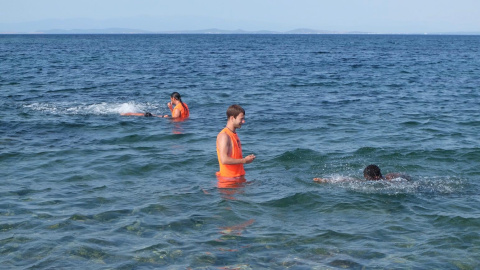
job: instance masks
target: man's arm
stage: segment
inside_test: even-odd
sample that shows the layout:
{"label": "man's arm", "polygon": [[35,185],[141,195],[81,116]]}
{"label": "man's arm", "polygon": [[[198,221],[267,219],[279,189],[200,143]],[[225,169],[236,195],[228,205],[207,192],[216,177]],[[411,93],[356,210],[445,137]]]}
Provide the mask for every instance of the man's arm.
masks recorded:
{"label": "man's arm", "polygon": [[313,178],[314,183],[315,182],[322,183],[328,183],[329,181],[328,179],[324,178]]}
{"label": "man's arm", "polygon": [[229,137],[227,134],[222,132],[223,133],[218,134],[217,139],[217,147],[219,151],[219,158],[221,163],[224,164],[228,165],[241,164],[246,164],[250,163],[255,159],[255,155],[250,155],[246,157],[241,159],[237,159],[233,158],[228,155],[231,151],[231,142]]}
{"label": "man's arm", "polygon": [[388,180],[397,179],[395,178],[400,178],[410,181],[411,179],[411,177],[405,174],[401,173],[389,173],[385,175],[385,179]]}

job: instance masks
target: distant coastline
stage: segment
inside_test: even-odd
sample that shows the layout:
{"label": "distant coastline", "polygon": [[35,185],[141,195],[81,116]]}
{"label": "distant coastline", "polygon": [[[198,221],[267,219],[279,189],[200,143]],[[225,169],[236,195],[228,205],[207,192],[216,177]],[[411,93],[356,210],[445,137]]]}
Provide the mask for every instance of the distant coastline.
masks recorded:
{"label": "distant coastline", "polygon": [[14,31],[0,32],[1,35],[16,34],[33,34],[31,35],[40,34],[273,34],[271,35],[280,34],[291,34],[322,35],[480,35],[480,32],[446,32],[424,33],[379,33],[373,32],[347,31],[343,32],[339,31],[317,30],[305,28],[301,28],[288,31],[271,31],[267,30],[249,31],[239,29],[237,30],[228,30],[213,28],[209,29],[197,30],[173,31],[149,31],[137,29],[119,28],[107,28],[103,29],[60,29],[40,30],[31,32],[21,31],[16,32]]}

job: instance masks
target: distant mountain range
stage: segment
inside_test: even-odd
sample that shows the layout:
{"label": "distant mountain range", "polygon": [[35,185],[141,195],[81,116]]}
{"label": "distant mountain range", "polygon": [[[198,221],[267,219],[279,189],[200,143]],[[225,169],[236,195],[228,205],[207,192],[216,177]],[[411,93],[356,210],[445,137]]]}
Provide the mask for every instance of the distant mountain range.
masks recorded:
{"label": "distant mountain range", "polygon": [[[357,34],[361,35],[374,34],[378,34],[380,33],[355,31],[345,32],[318,30],[305,28],[301,28],[283,32],[279,31],[270,31],[266,30],[254,31],[247,31],[239,29],[237,30],[227,30],[214,28],[199,30],[175,31],[149,31],[137,29],[121,28],[107,28],[103,29],[58,29],[42,30],[31,32],[0,32],[0,34],[325,34]],[[428,33],[432,35],[480,35],[480,32],[446,32],[444,33]],[[402,33],[405,34],[428,34],[426,33]]]}
{"label": "distant mountain range", "polygon": [[[364,32],[369,30],[357,31],[340,31],[320,30],[305,28],[300,28],[288,31],[287,29],[291,29],[287,24],[253,20],[239,20],[192,15],[178,16],[170,15],[152,16],[142,15],[130,17],[97,19],[87,18],[70,18],[62,19],[54,18],[20,22],[0,22],[0,34],[418,34],[425,34],[423,30],[399,33],[398,31],[389,33],[387,32]],[[435,33],[431,32],[427,34],[474,35],[480,35],[480,28],[479,31],[471,32],[449,32]],[[278,29],[275,31],[260,29]],[[214,28],[221,25],[222,29]],[[236,30],[224,30],[226,29],[238,29]]]}
{"label": "distant mountain range", "polygon": [[0,34],[372,34],[374,33],[362,32],[341,32],[307,29],[305,28],[292,30],[283,32],[279,31],[270,31],[266,30],[254,31],[247,31],[239,29],[237,30],[228,30],[213,28],[209,29],[197,30],[175,31],[149,31],[137,29],[121,28],[106,28],[104,29],[60,29],[40,30],[32,32],[0,32]]}

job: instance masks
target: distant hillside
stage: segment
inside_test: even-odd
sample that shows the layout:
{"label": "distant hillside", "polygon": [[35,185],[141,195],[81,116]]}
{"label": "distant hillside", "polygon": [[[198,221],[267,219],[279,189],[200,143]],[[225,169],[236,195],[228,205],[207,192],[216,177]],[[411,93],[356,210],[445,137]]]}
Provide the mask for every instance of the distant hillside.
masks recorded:
{"label": "distant hillside", "polygon": [[214,28],[210,29],[199,30],[181,31],[177,31],[157,32],[160,33],[169,33],[190,34],[280,34],[281,32],[263,30],[261,31],[247,31],[239,29],[235,30],[226,30]]}
{"label": "distant hillside", "polygon": [[240,29],[234,30],[228,30],[213,28],[209,29],[197,30],[173,31],[160,31],[156,32],[137,29],[119,28],[107,28],[103,29],[60,29],[40,30],[32,32],[4,33],[5,34],[371,34],[364,32],[341,32],[307,29],[305,28],[292,30],[283,32],[277,31],[260,30],[258,31],[248,31]]}
{"label": "distant hillside", "polygon": [[[321,34],[325,35],[332,34],[356,34],[360,35],[367,34],[377,34],[379,33],[352,31],[345,32],[322,30],[317,30],[305,28],[301,28],[283,32],[279,31],[260,30],[258,31],[248,31],[240,29],[234,30],[227,30],[214,28],[199,30],[171,31],[147,31],[139,29],[119,28],[113,28],[95,29],[59,29],[41,30],[30,32],[0,32],[0,34]],[[426,35],[480,35],[480,32],[444,32],[440,33],[403,33],[401,34]],[[385,35],[389,33],[381,33]]]}
{"label": "distant hillside", "polygon": [[108,28],[106,29],[75,29],[67,30],[61,29],[41,30],[35,33],[44,34],[140,34],[153,33],[147,31],[135,29],[119,28]]}

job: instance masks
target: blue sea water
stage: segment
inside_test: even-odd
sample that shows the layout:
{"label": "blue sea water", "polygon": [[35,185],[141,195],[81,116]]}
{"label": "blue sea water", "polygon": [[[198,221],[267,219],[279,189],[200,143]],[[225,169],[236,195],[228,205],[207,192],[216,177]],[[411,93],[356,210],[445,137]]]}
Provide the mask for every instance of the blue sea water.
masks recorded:
{"label": "blue sea water", "polygon": [[[0,269],[430,269],[480,269],[480,93],[480,36],[350,35],[0,35]],[[246,123],[238,131],[245,155],[252,153],[258,156],[254,162],[245,166],[247,183],[237,188],[218,189],[215,174],[218,168],[215,146],[216,135],[226,124],[225,111],[230,104],[239,104],[246,109]],[[173,122],[167,119],[119,116],[125,112],[169,113],[166,103],[172,91],[178,91],[190,108],[191,118],[184,122]],[[411,175],[412,181],[373,182],[361,181],[363,168],[372,163],[379,165],[384,173],[401,172]],[[311,181],[315,177],[331,178],[331,183],[321,184]]]}

